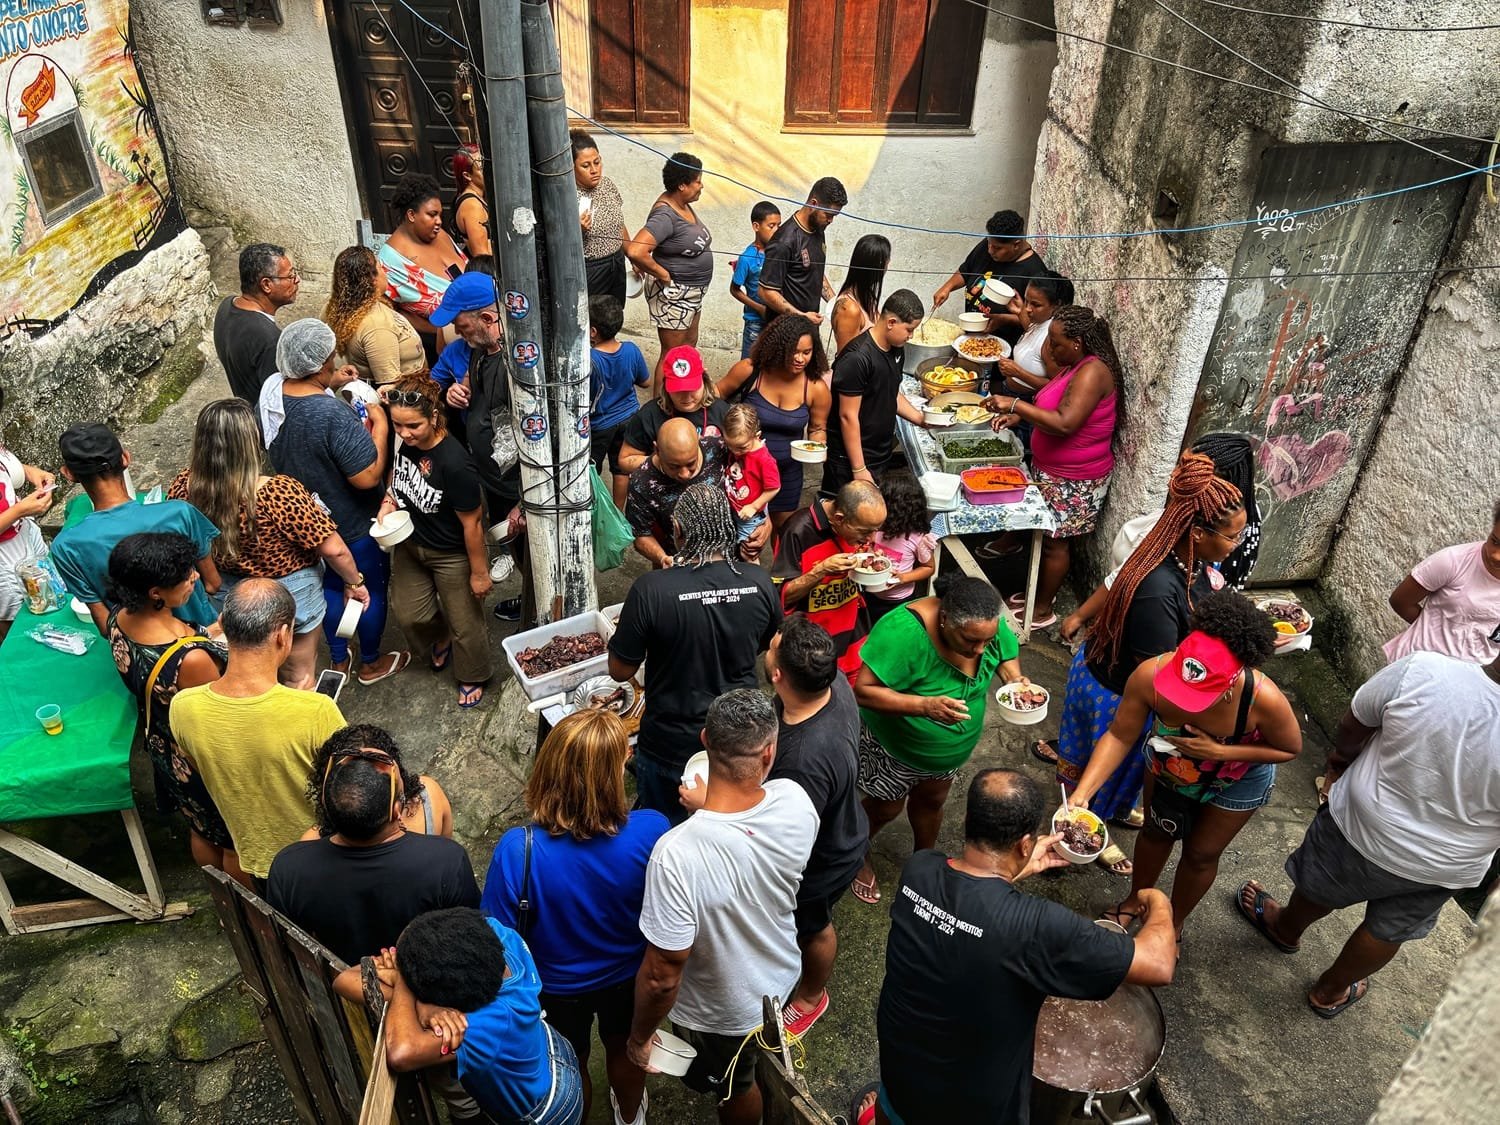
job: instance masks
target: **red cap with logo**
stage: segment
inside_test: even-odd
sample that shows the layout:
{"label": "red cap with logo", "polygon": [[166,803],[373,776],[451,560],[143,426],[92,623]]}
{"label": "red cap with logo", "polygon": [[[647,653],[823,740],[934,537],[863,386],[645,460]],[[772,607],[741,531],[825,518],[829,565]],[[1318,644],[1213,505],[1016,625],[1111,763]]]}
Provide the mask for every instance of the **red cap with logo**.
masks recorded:
{"label": "red cap with logo", "polygon": [[1159,695],[1186,712],[1197,714],[1206,710],[1222,695],[1229,690],[1243,669],[1243,665],[1220,639],[1196,631],[1189,634],[1178,646],[1171,660],[1159,668],[1154,677],[1154,686]]}
{"label": "red cap with logo", "polygon": [[695,391],[703,386],[705,368],[703,360],[697,349],[687,344],[671,348],[663,358],[664,386],[668,393]]}

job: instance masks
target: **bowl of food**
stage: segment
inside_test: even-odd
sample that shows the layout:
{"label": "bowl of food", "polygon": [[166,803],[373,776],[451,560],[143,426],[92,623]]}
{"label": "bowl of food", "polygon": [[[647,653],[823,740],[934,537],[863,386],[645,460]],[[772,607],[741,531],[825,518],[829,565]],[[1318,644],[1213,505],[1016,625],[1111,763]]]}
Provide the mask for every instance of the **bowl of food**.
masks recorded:
{"label": "bowl of food", "polygon": [[924,397],[930,400],[952,392],[976,392],[980,378],[977,364],[960,364],[939,359],[926,362],[919,367],[918,376]]}
{"label": "bowl of food", "polygon": [[1290,644],[1309,633],[1313,625],[1313,618],[1300,603],[1293,600],[1280,598],[1266,598],[1256,601],[1256,606],[1270,618],[1277,633],[1276,644],[1280,646]]}
{"label": "bowl of food", "polygon": [[1047,718],[1050,694],[1045,688],[1035,684],[1007,683],[996,689],[994,696],[1001,718],[1014,725],[1037,725]]}
{"label": "bowl of food", "polygon": [[1008,504],[1018,503],[1024,500],[1029,483],[1025,473],[1021,468],[1013,466],[992,465],[964,469],[960,474],[964,494],[970,503],[977,505]]}
{"label": "bowl of food", "polygon": [[1085,809],[1057,809],[1052,818],[1052,832],[1061,834],[1061,839],[1054,845],[1055,849],[1072,863],[1078,865],[1088,864],[1096,860],[1107,845],[1109,838],[1107,828],[1103,820],[1095,814]]}
{"label": "bowl of food", "polygon": [[607,710],[621,716],[629,711],[635,702],[636,690],[633,684],[614,680],[606,674],[586,679],[573,690],[572,702],[576,710]]}
{"label": "bowl of food", "polygon": [[794,461],[811,464],[827,462],[827,443],[809,440],[795,440],[790,443],[791,456]]}
{"label": "bowl of food", "polygon": [[950,355],[952,342],[961,335],[963,330],[954,322],[933,318],[922,323],[903,348],[903,365],[906,373],[915,374],[919,365],[928,360]]}
{"label": "bowl of food", "polygon": [[855,584],[868,589],[882,589],[892,584],[892,560],[882,553],[870,552],[861,556],[852,573]]}
{"label": "bowl of food", "polygon": [[410,537],[414,529],[411,515],[407,511],[398,510],[387,513],[383,518],[372,522],[371,534],[381,549],[389,553],[400,543]]}
{"label": "bowl of food", "polygon": [[955,420],[955,408],[936,407],[930,404],[923,409],[923,420],[925,425],[929,427],[946,427],[952,425]]}
{"label": "bowl of food", "polygon": [[965,312],[959,316],[959,324],[965,333],[973,334],[985,332],[988,326],[989,318],[986,314],[978,312]]}
{"label": "bowl of food", "polygon": [[1010,355],[1010,346],[999,337],[991,334],[962,335],[952,346],[955,353],[970,362],[985,365],[993,364]]}

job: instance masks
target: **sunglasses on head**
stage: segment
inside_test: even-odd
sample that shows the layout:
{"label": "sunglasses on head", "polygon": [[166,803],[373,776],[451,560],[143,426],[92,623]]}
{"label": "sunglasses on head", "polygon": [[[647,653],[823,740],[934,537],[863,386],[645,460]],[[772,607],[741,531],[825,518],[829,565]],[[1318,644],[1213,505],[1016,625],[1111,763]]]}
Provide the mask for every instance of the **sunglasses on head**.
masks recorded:
{"label": "sunglasses on head", "polygon": [[387,404],[412,408],[419,408],[425,406],[428,400],[420,391],[387,391],[386,396]]}
{"label": "sunglasses on head", "polygon": [[327,805],[326,789],[330,778],[334,770],[356,760],[367,761],[380,772],[387,774],[390,780],[390,803],[393,810],[397,807],[397,785],[400,772],[394,760],[386,752],[369,748],[358,749],[335,752],[328,760],[320,789],[320,797],[325,809]]}

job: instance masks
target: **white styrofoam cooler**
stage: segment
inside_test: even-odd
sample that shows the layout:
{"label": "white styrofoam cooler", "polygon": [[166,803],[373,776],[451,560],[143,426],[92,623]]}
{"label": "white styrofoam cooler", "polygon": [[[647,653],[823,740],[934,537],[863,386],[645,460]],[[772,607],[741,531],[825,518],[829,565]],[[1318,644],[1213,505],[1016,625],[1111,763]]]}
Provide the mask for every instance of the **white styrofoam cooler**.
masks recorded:
{"label": "white styrofoam cooler", "polygon": [[525,675],[516,656],[526,648],[539,647],[555,637],[597,632],[608,642],[614,631],[613,621],[603,612],[594,610],[515,634],[502,640],[502,648],[513,673],[530,701],[572,689],[589,677],[606,673],[608,660],[607,652],[595,657],[535,678]]}

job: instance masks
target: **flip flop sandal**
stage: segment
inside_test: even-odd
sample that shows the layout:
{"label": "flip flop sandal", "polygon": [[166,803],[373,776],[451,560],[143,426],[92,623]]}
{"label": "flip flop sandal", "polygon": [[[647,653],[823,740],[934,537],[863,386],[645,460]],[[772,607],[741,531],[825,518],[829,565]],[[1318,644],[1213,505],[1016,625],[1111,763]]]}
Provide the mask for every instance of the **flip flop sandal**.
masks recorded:
{"label": "flip flop sandal", "polygon": [[[1112,874],[1120,876],[1129,876],[1133,870],[1133,861],[1116,845],[1111,842],[1100,854],[1097,858],[1097,862]],[[1124,870],[1119,869],[1122,864],[1126,865]]]}
{"label": "flip flop sandal", "polygon": [[1362,978],[1350,986],[1346,1000],[1327,1008],[1314,1004],[1309,997],[1308,1005],[1320,1019],[1330,1020],[1335,1018],[1364,997],[1368,993],[1370,986],[1369,978]]}
{"label": "flip flop sandal", "polygon": [[443,671],[450,664],[453,648],[453,642],[451,641],[445,646],[432,646],[431,653],[431,669],[435,672]]}
{"label": "flip flop sandal", "polygon": [[387,671],[378,675],[368,678],[362,673],[356,677],[358,682],[364,686],[369,686],[395,675],[406,668],[411,660],[411,653],[404,651],[385,654],[395,658]]}
{"label": "flip flop sandal", "polygon": [[1050,765],[1056,766],[1059,762],[1058,751],[1058,740],[1053,739],[1039,740],[1032,744],[1030,751],[1033,757],[1040,761]]}
{"label": "flip flop sandal", "polygon": [[996,539],[984,544],[972,552],[975,559],[994,560],[1021,553],[1025,547],[1017,546],[1008,548],[1000,546],[1000,541]]}
{"label": "flip flop sandal", "polygon": [[1143,810],[1139,808],[1133,808],[1127,816],[1110,819],[1109,823],[1116,826],[1129,829],[1139,829],[1143,827],[1145,822],[1145,816]]}
{"label": "flip flop sandal", "polygon": [[1131,911],[1112,908],[1103,912],[1100,917],[1102,920],[1112,922],[1124,929],[1127,933],[1131,932],[1132,925],[1144,916],[1145,911]]}
{"label": "flip flop sandal", "polygon": [[866,883],[861,882],[857,877],[850,884],[851,893],[862,902],[871,905],[876,905],[882,900],[877,880],[873,879]]}
{"label": "flip flop sandal", "polygon": [[1252,881],[1247,881],[1234,896],[1235,907],[1245,920],[1272,945],[1283,954],[1291,955],[1300,951],[1300,945],[1288,945],[1280,941],[1271,934],[1265,919],[1265,903],[1272,896],[1263,888],[1256,887],[1253,907],[1247,908],[1244,904],[1243,897],[1245,890],[1251,888]]}
{"label": "flip flop sandal", "polygon": [[876,1119],[875,1107],[876,1103],[872,1101],[869,1106],[861,1110],[861,1105],[870,1095],[879,1092],[879,1082],[871,1082],[856,1092],[851,1100],[847,1119],[850,1125],[873,1125]]}
{"label": "flip flop sandal", "polygon": [[476,706],[483,700],[485,692],[484,684],[461,684],[459,688],[459,708],[464,709],[470,709]]}

